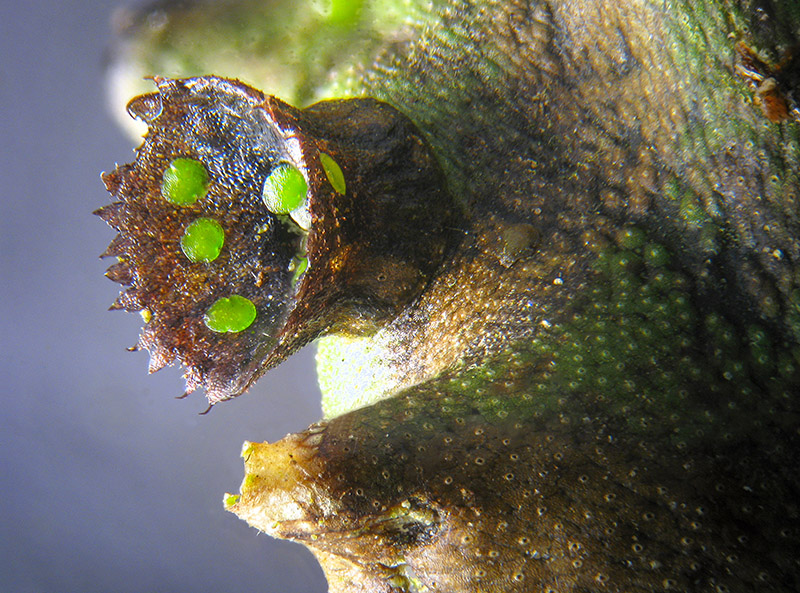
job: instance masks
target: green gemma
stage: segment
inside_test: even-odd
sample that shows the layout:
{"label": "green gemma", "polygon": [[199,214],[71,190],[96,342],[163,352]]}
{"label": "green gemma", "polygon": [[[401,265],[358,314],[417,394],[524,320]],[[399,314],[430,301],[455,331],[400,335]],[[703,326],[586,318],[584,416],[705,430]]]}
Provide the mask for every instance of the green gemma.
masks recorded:
{"label": "green gemma", "polygon": [[328,21],[332,24],[348,28],[355,26],[358,22],[361,16],[363,8],[364,0],[328,0],[329,6]]}
{"label": "green gemma", "polygon": [[215,332],[222,333],[228,332],[235,333],[247,329],[255,320],[257,313],[254,304],[247,298],[238,295],[234,295],[230,297],[218,299],[209,309],[204,317],[204,322],[208,328]]}
{"label": "green gemma", "polygon": [[224,243],[224,230],[218,221],[208,218],[199,218],[187,226],[180,241],[181,248],[186,257],[193,262],[211,262],[219,256]]}
{"label": "green gemma", "polygon": [[325,153],[320,153],[319,155],[320,161],[325,172],[329,182],[336,192],[343,195],[346,193],[346,187],[344,175],[342,169],[332,157]]}
{"label": "green gemma", "polygon": [[293,269],[292,285],[296,284],[300,278],[306,271],[308,267],[308,257],[295,257],[292,262]]}
{"label": "green gemma", "polygon": [[163,174],[161,190],[162,196],[168,201],[179,206],[190,205],[207,194],[209,178],[207,170],[201,162],[193,159],[185,158],[178,158],[173,161]]}
{"label": "green gemma", "polygon": [[307,183],[301,172],[291,164],[283,163],[274,168],[264,183],[262,198],[268,210],[276,214],[287,214],[301,206],[306,197],[308,189]]}

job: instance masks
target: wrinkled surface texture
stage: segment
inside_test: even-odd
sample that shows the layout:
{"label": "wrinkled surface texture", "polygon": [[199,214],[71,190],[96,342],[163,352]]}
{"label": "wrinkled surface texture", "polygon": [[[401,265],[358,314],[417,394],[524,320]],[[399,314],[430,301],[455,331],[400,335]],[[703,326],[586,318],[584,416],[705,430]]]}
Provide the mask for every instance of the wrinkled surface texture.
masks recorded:
{"label": "wrinkled surface texture", "polygon": [[[440,591],[445,592],[695,591],[722,593],[761,590],[792,592],[800,589],[798,390],[800,386],[800,131],[794,99],[798,67],[790,52],[800,39],[800,10],[794,2],[472,2],[456,0],[406,8],[411,17],[359,64],[339,71],[324,93],[374,97],[391,104],[415,122],[441,162],[451,192],[467,213],[459,243],[418,297],[369,339],[383,384],[374,403],[332,418],[274,444],[249,444],[244,451],[246,474],[240,497],[227,501],[230,509],[264,532],[306,543],[322,562],[332,592]],[[744,75],[737,43],[744,43],[768,65],[779,90]],[[348,362],[342,360],[340,380],[348,390]],[[785,118],[767,107],[784,100]]]}

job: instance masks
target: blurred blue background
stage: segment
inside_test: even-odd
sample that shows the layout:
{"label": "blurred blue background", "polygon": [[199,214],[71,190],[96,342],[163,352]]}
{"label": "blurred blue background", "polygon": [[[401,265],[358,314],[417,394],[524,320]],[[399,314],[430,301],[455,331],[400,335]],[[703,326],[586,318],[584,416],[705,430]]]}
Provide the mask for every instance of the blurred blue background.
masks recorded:
{"label": "blurred blue background", "polygon": [[7,593],[192,591],[311,593],[325,591],[325,580],[313,557],[300,545],[270,540],[222,509],[223,493],[237,490],[243,474],[239,452],[243,440],[274,441],[319,419],[320,412],[311,351],[307,349],[267,375],[251,392],[200,417],[207,404],[199,393],[179,402],[183,384],[177,367],[147,376],[147,353],[127,353],[124,348],[135,343],[141,321],[136,315],[107,311],[119,288],[102,276],[108,263],[97,259],[115,233],[90,212],[109,201],[98,176],[101,171],[131,160],[134,144],[118,130],[107,111],[103,80],[104,55],[111,41],[110,17],[119,0],[3,2],[0,17],[0,208],[0,334],[2,341],[2,411],[0,415],[0,591]]}

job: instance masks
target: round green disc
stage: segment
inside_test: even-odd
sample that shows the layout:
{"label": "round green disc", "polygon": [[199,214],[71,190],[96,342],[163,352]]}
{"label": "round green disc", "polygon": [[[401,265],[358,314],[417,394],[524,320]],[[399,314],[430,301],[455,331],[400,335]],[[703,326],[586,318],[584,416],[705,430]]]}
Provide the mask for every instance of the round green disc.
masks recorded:
{"label": "round green disc", "polygon": [[328,0],[329,6],[328,20],[332,24],[348,28],[353,27],[357,25],[362,13],[364,0]]}
{"label": "round green disc", "polygon": [[207,191],[209,178],[205,167],[200,161],[186,158],[178,158],[173,161],[163,174],[161,192],[164,198],[168,201],[178,206],[190,205],[205,195]]}
{"label": "round green disc", "polygon": [[209,218],[199,218],[187,226],[180,241],[181,249],[188,259],[194,262],[209,262],[215,260],[219,255],[224,243],[224,232],[219,222]]}
{"label": "round green disc", "polygon": [[344,175],[342,169],[334,159],[327,154],[321,152],[319,155],[322,166],[331,185],[337,193],[344,195],[346,192],[346,187]]}
{"label": "round green disc", "polygon": [[306,198],[308,187],[305,179],[300,171],[295,167],[287,163],[282,163],[273,170],[265,181],[262,196],[264,203],[268,210],[276,214],[287,214],[299,207]]}
{"label": "round green disc", "polygon": [[254,304],[247,298],[237,295],[226,298],[220,298],[210,307],[204,318],[204,322],[209,329],[218,333],[230,332],[235,333],[247,329],[255,320],[257,313]]}

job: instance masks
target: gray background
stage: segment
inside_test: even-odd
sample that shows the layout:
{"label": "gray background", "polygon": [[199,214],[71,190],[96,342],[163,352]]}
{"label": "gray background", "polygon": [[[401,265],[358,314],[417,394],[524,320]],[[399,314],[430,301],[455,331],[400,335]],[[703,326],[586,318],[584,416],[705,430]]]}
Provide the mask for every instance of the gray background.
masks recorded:
{"label": "gray background", "polygon": [[206,404],[199,393],[182,402],[172,398],[182,392],[180,373],[175,367],[148,377],[146,353],[125,353],[125,347],[135,343],[141,321],[136,315],[105,311],[119,291],[116,285],[102,276],[107,264],[97,257],[115,234],[90,212],[109,201],[98,174],[131,159],[133,146],[107,115],[103,84],[103,55],[110,42],[109,16],[119,0],[3,2],[0,17],[0,341],[3,382],[0,421],[0,593],[48,592],[251,591],[311,593],[325,591],[324,579],[312,555],[296,544],[270,540],[222,509],[223,492],[237,490],[243,474],[239,452],[243,439],[273,441],[320,418],[312,355],[307,349],[268,375],[250,393],[198,417]]}

